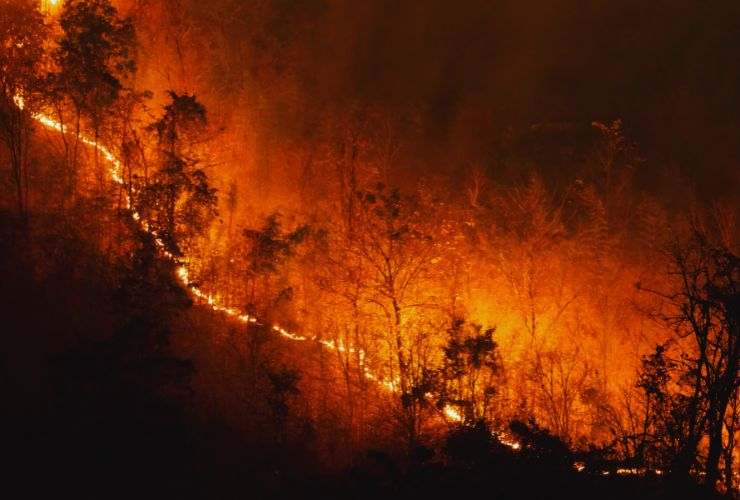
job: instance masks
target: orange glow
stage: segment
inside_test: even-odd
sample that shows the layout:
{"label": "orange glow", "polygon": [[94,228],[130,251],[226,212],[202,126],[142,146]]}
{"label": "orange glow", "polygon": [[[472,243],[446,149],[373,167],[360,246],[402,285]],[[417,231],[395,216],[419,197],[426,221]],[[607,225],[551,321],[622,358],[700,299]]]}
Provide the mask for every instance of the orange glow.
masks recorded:
{"label": "orange glow", "polygon": [[[237,308],[223,304],[215,294],[208,293],[193,285],[190,279],[190,272],[187,266],[188,258],[179,259],[180,264],[176,270],[176,275],[181,283],[199,303],[209,306],[213,311],[223,313],[244,323],[262,325],[258,319],[245,313]],[[109,173],[113,182],[120,185],[124,184],[121,161],[107,147],[85,136],[81,136],[81,141],[85,144],[96,149],[111,166]],[[397,392],[398,382],[390,379],[385,379],[374,374],[369,368],[365,367],[364,375],[366,379],[377,382],[380,387],[391,392]],[[37,122],[50,129],[63,133],[67,132],[66,127],[51,117],[42,113],[36,113],[32,116]],[[269,327],[281,336],[294,341],[308,341],[308,337],[289,331],[278,324],[274,324]],[[346,347],[341,343],[335,343],[334,341],[312,338],[328,350],[343,352],[358,352],[352,347]],[[164,242],[153,233],[155,237],[155,242],[166,258],[174,259],[173,255],[164,249]],[[445,410],[445,414],[453,420],[460,421],[461,418],[454,409],[448,406]],[[140,219],[140,215],[134,211],[131,216],[146,231],[146,226]],[[22,109],[25,103],[21,95],[14,98],[17,105]],[[360,351],[361,358],[365,358],[365,353]],[[129,205],[131,200],[126,200]]]}
{"label": "orange glow", "polygon": [[44,13],[54,13],[57,9],[61,7],[62,0],[41,0],[41,6],[40,10]]}
{"label": "orange glow", "polygon": [[[342,66],[343,44],[313,45],[326,30],[330,41],[344,40],[362,25],[344,23],[345,7],[288,11],[269,4],[233,10],[228,2],[206,11],[187,5],[134,1],[10,0],[5,43],[9,53],[5,102],[14,117],[0,143],[10,160],[10,188],[0,207],[23,232],[39,218],[39,246],[59,240],[70,248],[54,254],[39,253],[39,276],[93,255],[101,269],[114,266],[101,283],[81,281],[80,300],[99,289],[123,292],[102,296],[114,306],[100,314],[100,331],[123,337],[131,331],[147,341],[125,345],[148,352],[160,346],[198,371],[175,379],[197,397],[195,409],[249,438],[254,431],[281,446],[305,441],[303,422],[316,444],[307,450],[332,467],[343,467],[370,446],[428,446],[443,463],[458,466],[452,445],[481,441],[490,455],[520,463],[561,451],[565,473],[614,481],[650,480],[672,472],[673,425],[695,430],[688,442],[702,459],[681,474],[729,476],[730,444],[740,440],[736,394],[730,423],[719,421],[720,411],[708,404],[712,378],[700,369],[685,375],[698,348],[670,321],[681,308],[670,300],[679,289],[669,254],[681,244],[692,207],[681,203],[689,186],[659,186],[642,152],[642,127],[632,128],[630,115],[605,124],[583,115],[572,123],[530,123],[540,115],[537,106],[500,117],[474,99],[498,99],[499,74],[483,75],[481,90],[442,88],[445,107],[427,106],[439,91],[390,81],[407,75],[395,70],[412,51],[399,51],[388,74],[353,73],[386,45]],[[739,218],[730,207],[709,224],[729,240]],[[445,49],[418,73],[431,79],[445,79]],[[273,32],[273,22],[287,15],[292,35],[287,42]],[[704,431],[712,414],[723,433]],[[328,46],[341,48],[325,64],[322,51]],[[527,85],[515,106],[540,87]],[[690,402],[687,422],[673,417]],[[419,22],[432,26],[439,8]],[[370,74],[382,84],[376,89],[364,81]],[[80,266],[75,280],[97,267]],[[363,33],[359,47],[375,41]],[[233,13],[238,23],[220,22]]]}
{"label": "orange glow", "polygon": [[[164,256],[177,262],[176,277],[198,303],[206,305],[212,310],[226,315],[242,323],[265,326],[282,337],[295,342],[314,341],[329,351],[357,353],[363,362],[362,367],[364,378],[377,384],[378,388],[397,395],[400,391],[400,379],[380,376],[364,364],[366,353],[361,349],[346,345],[341,340],[323,339],[303,335],[291,331],[277,323],[266,325],[257,318],[246,313],[238,308],[224,303],[218,293],[206,292],[192,283],[189,265],[190,261],[187,257],[177,259],[165,249],[165,244],[156,234],[150,231],[138,212],[132,211],[131,217],[141,228],[154,236],[154,241]],[[109,176],[115,184],[124,185],[125,181],[122,175],[122,163],[110,149],[89,137],[82,135],[80,141],[97,150],[109,165]],[[648,473],[662,475],[663,471],[659,469],[632,468],[599,471],[605,477],[613,473],[619,475],[644,475]],[[51,116],[35,112],[32,116],[38,123],[51,130],[63,133],[67,132],[66,128]],[[500,431],[493,431],[493,435],[504,445],[515,451],[522,449],[522,444],[508,434]],[[473,299],[476,309],[486,313],[500,308],[500,304],[492,305],[486,296],[478,296]],[[448,422],[461,423],[464,419],[460,412],[453,406],[447,405],[441,410],[444,417]],[[499,315],[497,324],[506,323],[512,325],[516,324],[516,317],[507,316],[503,321]],[[586,472],[586,465],[582,462],[573,462],[573,469],[578,472]],[[14,97],[15,104],[22,109],[26,106],[22,95],[18,95]],[[127,204],[131,208],[131,201],[126,199]],[[59,2],[50,2],[55,7]]]}
{"label": "orange glow", "polygon": [[449,405],[448,405],[444,407],[444,412],[445,416],[451,420],[456,422],[460,422],[462,421],[462,417],[458,411],[456,409]]}

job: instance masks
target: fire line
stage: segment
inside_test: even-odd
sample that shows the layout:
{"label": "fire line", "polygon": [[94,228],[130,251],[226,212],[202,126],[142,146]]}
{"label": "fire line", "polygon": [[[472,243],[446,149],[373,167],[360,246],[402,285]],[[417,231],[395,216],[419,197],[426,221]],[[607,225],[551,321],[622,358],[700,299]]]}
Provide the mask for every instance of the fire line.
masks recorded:
{"label": "fire line", "polygon": [[[178,259],[164,248],[164,243],[155,232],[150,230],[137,212],[133,209],[131,201],[127,194],[126,199],[127,206],[132,209],[131,217],[142,229],[152,235],[156,244],[164,256],[177,264],[176,275],[178,280],[200,304],[206,305],[213,311],[222,313],[243,323],[264,326],[286,339],[302,342],[313,341],[328,350],[342,352],[356,352],[354,347],[346,347],[331,340],[309,337],[290,331],[278,324],[267,325],[256,318],[234,307],[222,304],[212,293],[205,292],[191,282],[187,265],[187,258]],[[110,149],[87,136],[81,135],[80,139],[84,144],[97,150],[111,166],[109,173],[112,181],[121,186],[125,185],[121,162]],[[363,366],[363,375],[366,379],[377,383],[380,388],[392,393],[398,393],[398,381],[377,376],[367,366]],[[34,120],[47,128],[62,133],[67,133],[66,127],[51,117],[38,111],[30,114]],[[515,451],[520,450],[522,445],[505,433],[494,431],[493,435],[504,445]],[[450,405],[446,405],[441,412],[448,421],[462,422],[463,418],[459,411]],[[648,470],[621,468],[616,470],[617,475],[644,475]],[[13,100],[21,110],[25,105],[24,98],[18,94]],[[583,462],[575,462],[573,466],[576,471],[581,472],[587,468]],[[653,470],[656,475],[664,474],[662,470]],[[360,350],[359,355],[364,359],[364,351]],[[603,471],[604,475],[610,471]]]}

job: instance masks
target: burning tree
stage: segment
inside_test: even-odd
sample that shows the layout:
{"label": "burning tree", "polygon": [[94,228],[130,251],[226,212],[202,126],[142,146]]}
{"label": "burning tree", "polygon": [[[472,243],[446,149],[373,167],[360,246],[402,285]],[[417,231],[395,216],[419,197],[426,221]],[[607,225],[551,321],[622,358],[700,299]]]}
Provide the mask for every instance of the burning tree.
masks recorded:
{"label": "burning tree", "polygon": [[43,48],[47,32],[42,16],[37,9],[36,2],[29,0],[1,0],[0,5],[0,137],[10,153],[10,164],[19,215],[24,218],[27,214],[29,181],[28,164],[28,147],[32,122],[29,116],[38,103],[38,98],[41,87],[41,71],[45,56]]}
{"label": "burning tree", "polygon": [[[731,462],[733,453],[722,452],[728,446],[734,446],[734,439],[725,440],[724,436],[727,419],[740,382],[738,371],[740,367],[740,259],[734,249],[731,232],[718,216],[710,223],[704,223],[697,218],[692,221],[688,237],[675,240],[667,250],[670,261],[670,276],[675,280],[676,290],[672,292],[651,291],[666,300],[670,310],[658,316],[675,331],[677,343],[681,346],[680,375],[684,381],[685,390],[677,396],[681,404],[683,438],[671,465],[672,473],[684,478],[697,464],[698,450],[702,439],[706,438],[708,446],[704,481],[707,487],[714,488],[720,476],[719,464],[723,456]],[[732,477],[724,479],[732,486]]]}
{"label": "burning tree", "polygon": [[[61,125],[72,133],[72,144],[67,139],[67,134],[62,134],[66,155],[68,174],[68,188],[71,192],[75,189],[79,151],[83,126],[87,125],[92,129],[94,141],[98,141],[104,126],[108,123],[111,109],[118,101],[125,87],[124,81],[137,69],[134,59],[135,33],[131,19],[119,19],[117,11],[108,0],[69,0],[64,3],[59,20],[62,35],[52,56],[56,69],[48,75],[47,88],[48,99],[56,110],[57,118]],[[99,180],[102,185],[103,176],[98,169]],[[98,152],[96,148],[95,161],[98,166]]]}
{"label": "burning tree", "polygon": [[661,470],[670,465],[670,460],[676,455],[680,441],[680,431],[682,427],[680,420],[680,398],[674,397],[669,386],[675,374],[676,363],[668,356],[665,345],[658,345],[653,353],[643,356],[641,368],[636,386],[640,389],[643,397],[642,407],[643,409],[641,427],[636,436],[632,436],[635,442],[634,456],[637,462],[653,469]]}
{"label": "burning tree", "polygon": [[444,356],[442,369],[440,369],[441,383],[439,402],[441,406],[452,405],[461,409],[462,423],[470,425],[483,420],[489,422],[493,420],[493,400],[503,379],[503,364],[496,342],[493,338],[496,328],[483,329],[480,325],[469,324],[464,319],[455,319],[449,330],[446,344],[443,348]]}
{"label": "burning tree", "polygon": [[216,191],[210,184],[195,145],[203,140],[207,124],[205,107],[193,96],[170,92],[171,102],[166,106],[164,115],[149,127],[156,133],[157,145],[157,161],[159,168],[150,179],[136,179],[142,184],[138,187],[134,205],[152,233],[159,237],[169,252],[182,257],[184,249],[193,244],[193,238],[204,232],[217,213],[217,200]]}
{"label": "burning tree", "polygon": [[417,311],[433,309],[434,304],[428,287],[432,268],[431,257],[434,242],[426,229],[430,216],[415,199],[402,196],[398,190],[388,189],[380,183],[374,189],[356,192],[357,202],[355,217],[355,238],[351,243],[351,251],[366,271],[363,301],[378,313],[388,356],[388,367],[390,378],[400,394],[402,421],[407,440],[412,447],[419,435],[428,389],[432,352],[430,326]]}
{"label": "burning tree", "polygon": [[[287,260],[294,255],[296,249],[305,239],[309,232],[308,226],[302,225],[287,233],[282,229],[278,214],[272,214],[266,218],[262,227],[258,229],[248,228],[242,231],[246,244],[240,259],[243,265],[242,271],[246,282],[246,309],[251,314],[260,314],[268,318],[272,313],[271,309],[284,299],[289,299],[293,292],[292,287],[286,286],[277,291],[273,290],[271,284],[271,278],[280,273],[281,269]],[[256,304],[262,303],[261,307]]]}

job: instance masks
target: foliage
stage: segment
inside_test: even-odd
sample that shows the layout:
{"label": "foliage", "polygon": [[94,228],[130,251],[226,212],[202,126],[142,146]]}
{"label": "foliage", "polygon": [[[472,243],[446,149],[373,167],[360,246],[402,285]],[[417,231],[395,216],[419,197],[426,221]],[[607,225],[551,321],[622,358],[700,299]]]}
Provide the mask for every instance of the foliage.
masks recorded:
{"label": "foliage", "polygon": [[29,0],[2,0],[0,4],[0,139],[10,153],[10,161],[11,173],[19,215],[27,216],[29,189],[29,158],[28,151],[31,126],[30,113],[37,109],[42,78],[41,71],[45,58],[44,45],[48,30],[41,15],[37,9],[36,3]]}
{"label": "foliage", "polygon": [[573,461],[571,452],[567,444],[547,430],[541,427],[533,420],[526,422],[514,420],[508,426],[521,445],[521,451],[523,458],[531,463],[535,463],[541,466],[554,466],[563,469],[567,469],[572,468]]}
{"label": "foliage", "polygon": [[644,399],[643,407],[644,414],[641,432],[636,448],[636,460],[647,467],[663,470],[670,466],[671,457],[675,456],[680,438],[680,432],[683,428],[679,419],[681,418],[680,396],[671,394],[669,386],[677,366],[675,362],[668,358],[665,345],[658,345],[652,354],[643,356],[636,386],[642,391]]}
{"label": "foliage", "polygon": [[177,256],[183,255],[183,251],[193,244],[193,240],[207,230],[209,223],[217,216],[217,200],[216,189],[211,187],[208,177],[193,149],[195,138],[206,131],[206,110],[193,96],[170,93],[171,102],[166,106],[163,116],[149,127],[157,133],[158,140],[157,159],[159,169],[148,179],[137,178],[134,206],[153,233],[159,237],[168,251]]}
{"label": "foliage", "polygon": [[28,95],[38,90],[41,65],[45,57],[44,44],[48,31],[42,16],[36,6],[36,2],[29,0],[3,0],[0,4],[0,75],[0,92],[3,102],[3,108],[12,104],[15,96],[20,95]]}
{"label": "foliage", "polygon": [[495,439],[489,426],[482,419],[478,421],[456,426],[446,435],[444,446],[444,452],[452,461],[474,467],[490,460],[495,447]]}
{"label": "foliage", "polygon": [[[288,261],[292,258],[300,245],[304,243],[310,232],[308,225],[301,225],[289,232],[283,230],[279,214],[275,213],[267,217],[260,229],[245,228],[242,232],[246,245],[239,255],[239,266],[243,274],[243,278],[246,282],[246,294],[247,310],[252,313],[259,311],[263,314],[269,314],[271,308],[277,307],[279,303],[292,298],[293,291],[292,287],[279,285],[276,291],[273,286],[273,280],[281,281],[285,284],[280,278]],[[260,300],[262,305],[257,305]]]}
{"label": "foliage", "polygon": [[265,274],[275,273],[280,265],[294,254],[296,246],[304,241],[309,231],[308,226],[300,226],[287,234],[282,232],[278,214],[271,214],[266,219],[261,229],[244,229],[243,234],[248,243],[249,250],[246,256],[248,263],[248,272],[254,276]]}
{"label": "foliage", "polygon": [[[651,292],[663,300],[669,309],[656,315],[675,332],[674,342],[685,344],[676,367],[681,390],[674,395],[668,414],[672,417],[666,433],[673,434],[677,443],[670,465],[671,472],[680,477],[686,477],[697,466],[699,444],[706,437],[708,446],[704,483],[713,490],[720,476],[719,464],[723,454],[725,421],[740,382],[738,375],[740,366],[740,259],[733,250],[729,235],[722,232],[722,221],[716,217],[705,219],[698,217],[692,221],[687,235],[683,238],[676,238],[667,249],[670,276],[675,280],[675,290],[668,293],[638,286]],[[647,380],[641,379],[639,383],[651,402],[657,395],[653,393],[667,378],[664,372],[670,368],[662,359],[662,351],[644,362]]]}
{"label": "foliage", "polygon": [[442,407],[448,404],[460,410],[464,424],[471,425],[484,420],[490,422],[494,420],[491,411],[491,401],[495,396],[503,377],[503,365],[497,344],[493,339],[495,328],[484,329],[479,325],[471,324],[462,319],[455,319],[448,332],[447,344],[443,347],[444,354],[443,365],[440,370],[441,386],[438,404]]}
{"label": "foliage", "polygon": [[124,85],[122,80],[135,71],[136,66],[133,57],[135,35],[132,20],[118,18],[117,11],[108,0],[70,0],[65,1],[59,22],[63,35],[53,57],[59,71],[51,75],[51,81],[54,89],[71,100],[77,111],[91,120],[94,128],[98,129],[104,117],[103,111],[113,105],[119,96]]}

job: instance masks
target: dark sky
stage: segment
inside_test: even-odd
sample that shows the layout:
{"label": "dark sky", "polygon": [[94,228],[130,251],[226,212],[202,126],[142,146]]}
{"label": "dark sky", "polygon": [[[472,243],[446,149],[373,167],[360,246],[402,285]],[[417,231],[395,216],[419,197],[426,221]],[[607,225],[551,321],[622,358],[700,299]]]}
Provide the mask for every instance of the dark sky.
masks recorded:
{"label": "dark sky", "polygon": [[[522,137],[536,124],[570,124],[579,131],[595,120],[623,119],[625,130],[638,144],[653,171],[678,165],[706,192],[738,189],[740,141],[740,4],[737,0],[698,1],[680,0],[224,0],[203,2],[189,0],[194,18],[217,18],[219,33],[225,33],[228,50],[247,50],[229,59],[248,62],[249,78],[285,125],[312,128],[322,113],[355,103],[373,105],[399,116],[412,110],[419,120],[423,139],[415,147],[420,156],[459,164],[494,161],[504,137]],[[214,78],[223,80],[224,72],[219,70]],[[284,89],[292,85],[299,97]]]}
{"label": "dark sky", "polygon": [[[329,96],[345,95],[394,106],[418,102],[428,114],[428,124],[443,136],[450,137],[456,128],[469,129],[476,135],[494,134],[506,126],[519,128],[542,122],[587,122],[620,118],[646,153],[657,161],[680,164],[700,177],[733,177],[737,180],[740,121],[740,2],[729,0],[707,2],[680,0],[555,0],[369,1],[343,0],[324,12],[313,39],[319,48],[311,75]],[[701,181],[714,186],[713,178]]]}

